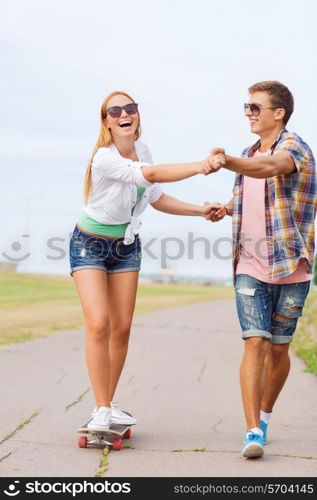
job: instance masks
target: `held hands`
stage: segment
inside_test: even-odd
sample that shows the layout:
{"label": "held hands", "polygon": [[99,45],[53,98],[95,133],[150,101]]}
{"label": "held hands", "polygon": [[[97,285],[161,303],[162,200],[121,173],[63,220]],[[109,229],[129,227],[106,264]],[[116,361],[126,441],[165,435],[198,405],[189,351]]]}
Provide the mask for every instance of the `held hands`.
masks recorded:
{"label": "held hands", "polygon": [[[225,150],[222,148],[213,148],[210,155],[201,163],[203,164],[202,173],[205,175],[216,172],[223,166],[226,164]],[[217,222],[221,220],[227,215],[227,211],[224,204],[217,202],[210,203],[205,201],[203,211],[203,217],[207,220],[214,222]]]}
{"label": "held hands", "polygon": [[203,217],[207,220],[214,222],[217,222],[223,219],[227,213],[226,209],[224,205],[218,202],[212,202],[214,203],[206,202],[204,204],[203,213]]}
{"label": "held hands", "polygon": [[202,162],[202,168],[201,172],[205,175],[216,172],[224,165],[226,164],[225,151],[224,149],[220,148],[213,148],[215,149],[211,150],[211,154]]}

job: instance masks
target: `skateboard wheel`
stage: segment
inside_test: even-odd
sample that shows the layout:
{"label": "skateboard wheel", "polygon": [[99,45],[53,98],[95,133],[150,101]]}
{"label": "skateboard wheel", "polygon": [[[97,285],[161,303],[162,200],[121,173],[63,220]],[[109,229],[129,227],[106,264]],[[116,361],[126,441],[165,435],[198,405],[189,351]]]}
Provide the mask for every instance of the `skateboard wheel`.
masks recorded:
{"label": "skateboard wheel", "polygon": [[132,434],[132,433],[131,429],[128,429],[123,436],[124,439],[130,439]]}
{"label": "skateboard wheel", "polygon": [[118,440],[114,440],[112,444],[112,448],[115,450],[120,450],[122,447],[122,440],[120,439],[116,439]]}
{"label": "skateboard wheel", "polygon": [[78,438],[78,446],[81,448],[87,448],[88,441],[87,438],[88,437],[82,436]]}

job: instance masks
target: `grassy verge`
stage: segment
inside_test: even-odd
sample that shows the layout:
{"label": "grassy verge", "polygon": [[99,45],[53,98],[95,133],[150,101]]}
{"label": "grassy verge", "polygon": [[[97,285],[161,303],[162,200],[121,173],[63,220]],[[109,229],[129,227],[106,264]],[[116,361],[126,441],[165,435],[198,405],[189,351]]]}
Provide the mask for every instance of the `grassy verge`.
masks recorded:
{"label": "grassy verge", "polygon": [[292,346],[297,355],[305,361],[306,367],[306,371],[317,375],[317,290],[311,290],[309,294],[305,305],[303,317],[299,319],[297,330],[295,334]]}
{"label": "grassy verge", "polygon": [[[81,328],[84,322],[80,304],[72,277],[30,274],[10,273],[0,273],[0,345],[22,342],[38,337],[43,337],[53,332],[65,330]],[[183,284],[139,284],[136,307],[136,315],[162,309],[204,301],[234,298],[232,287],[191,285]],[[317,374],[317,290],[311,290],[307,299],[303,317],[300,318],[292,346],[297,355],[306,362],[306,371]]]}
{"label": "grassy verge", "polygon": [[[84,321],[79,301],[72,277],[30,274],[10,273],[0,273],[0,345],[22,342],[38,337],[43,337],[53,332],[79,328],[83,326]],[[166,308],[209,300],[233,298],[233,291],[230,287],[189,285],[185,284],[144,284],[140,283],[137,297],[136,314],[140,314]]]}

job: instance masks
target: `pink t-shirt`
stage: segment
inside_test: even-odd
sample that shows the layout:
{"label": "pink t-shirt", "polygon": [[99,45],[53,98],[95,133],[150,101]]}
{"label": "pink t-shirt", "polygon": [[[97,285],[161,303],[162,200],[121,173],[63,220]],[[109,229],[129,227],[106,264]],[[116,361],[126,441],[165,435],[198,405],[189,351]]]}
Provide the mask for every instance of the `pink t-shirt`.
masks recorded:
{"label": "pink t-shirt", "polygon": [[[300,259],[297,269],[290,275],[284,278],[273,280],[269,279],[268,249],[266,236],[265,215],[265,179],[261,179],[244,176],[243,183],[243,196],[242,219],[240,235],[242,248],[238,264],[237,263],[236,274],[246,274],[267,283],[280,284],[297,283],[310,280],[312,275],[308,273],[305,263],[305,259]],[[270,156],[270,150],[264,152],[256,151],[255,156]]]}

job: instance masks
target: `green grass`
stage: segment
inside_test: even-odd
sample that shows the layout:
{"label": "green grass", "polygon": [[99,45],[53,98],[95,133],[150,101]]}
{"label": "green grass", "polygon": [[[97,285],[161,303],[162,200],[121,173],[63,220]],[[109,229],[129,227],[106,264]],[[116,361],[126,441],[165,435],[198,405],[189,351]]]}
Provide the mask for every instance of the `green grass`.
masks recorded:
{"label": "green grass", "polygon": [[100,463],[99,468],[95,475],[95,477],[102,477],[107,470],[108,470],[109,466],[108,456],[110,451],[110,447],[108,446],[106,446],[103,451],[100,459]]}
{"label": "green grass", "polygon": [[[59,276],[2,272],[0,276],[0,345],[23,342],[38,337],[43,337],[53,332],[80,328],[85,324],[79,300],[73,279],[69,276]],[[139,283],[135,314],[151,312],[156,310],[210,300],[233,298],[233,291],[231,287],[190,285],[184,284],[161,284],[157,283],[147,284]]]}
{"label": "green grass", "polygon": [[305,361],[306,367],[306,371],[317,375],[317,290],[311,290],[307,298],[304,310],[303,315],[299,320],[297,329],[292,344],[292,346],[297,355]]}
{"label": "green grass", "polygon": [[13,305],[31,304],[49,301],[60,301],[73,299],[74,295],[74,286],[71,278],[56,276],[30,274],[8,273],[0,273],[0,305],[1,309],[9,308]]}
{"label": "green grass", "polygon": [[[5,345],[22,342],[38,337],[42,337],[57,331],[82,328],[84,321],[79,300],[72,277],[66,276],[59,276],[2,272],[0,276],[0,345]],[[139,283],[135,313],[140,314],[162,309],[204,301],[219,299],[231,299],[235,296],[232,287],[179,284]],[[303,316],[299,320],[297,329],[292,346],[297,355],[305,361],[306,371],[317,374],[317,290],[311,290],[307,299]]]}

